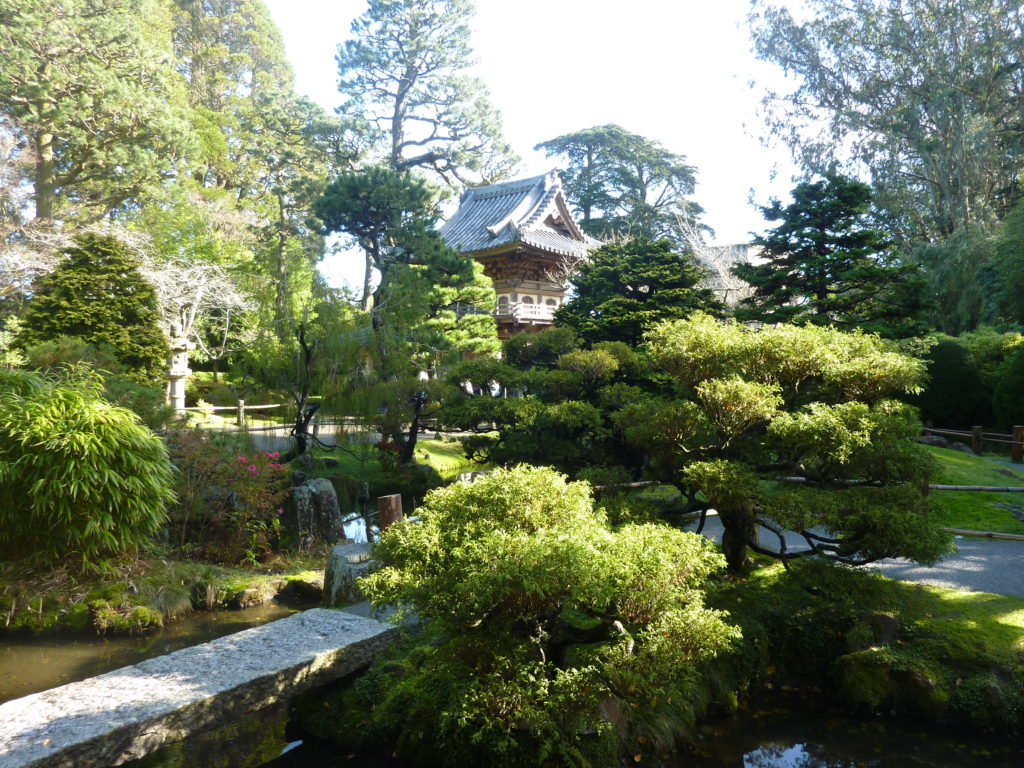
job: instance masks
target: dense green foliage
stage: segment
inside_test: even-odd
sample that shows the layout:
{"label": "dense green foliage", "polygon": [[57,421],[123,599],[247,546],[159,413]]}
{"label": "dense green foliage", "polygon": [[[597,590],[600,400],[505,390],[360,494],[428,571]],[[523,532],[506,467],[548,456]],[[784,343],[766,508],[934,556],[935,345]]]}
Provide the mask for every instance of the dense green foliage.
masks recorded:
{"label": "dense green foliage", "polygon": [[404,758],[428,765],[618,765],[619,755],[668,754],[707,702],[698,667],[738,637],[722,615],[703,606],[702,585],[723,563],[705,538],[659,526],[629,525],[611,531],[602,510],[594,508],[587,484],[571,483],[549,469],[522,468],[495,472],[469,485],[458,484],[432,492],[418,511],[419,524],[402,523],[389,529],[374,551],[384,567],[363,582],[376,605],[403,605],[415,611],[430,643],[413,645],[402,657],[381,666],[359,685],[377,706],[349,713],[362,721],[357,729],[347,717],[337,723],[337,733],[350,742],[390,735]]}
{"label": "dense green foliage", "polygon": [[134,552],[149,541],[165,520],[165,507],[172,499],[172,468],[162,441],[140,424],[133,413],[103,401],[99,379],[82,373],[67,379],[44,378],[20,371],[0,371],[0,542],[0,548],[5,558],[53,563],[64,562],[89,569],[103,568],[115,557]]}
{"label": "dense green foliage", "polygon": [[156,297],[153,287],[142,278],[138,262],[121,242],[112,237],[87,234],[77,237],[75,245],[64,250],[63,259],[53,271],[45,277],[27,307],[19,340],[25,345],[54,340],[62,336],[73,336],[91,344],[109,346],[114,350],[119,363],[141,382],[153,383],[163,377],[170,354],[166,339],[158,324]]}
{"label": "dense green foliage", "polygon": [[714,311],[720,308],[711,291],[697,287],[705,272],[690,254],[679,251],[672,241],[638,237],[607,244],[593,252],[571,277],[574,292],[571,299],[557,310],[554,321],[559,325],[574,330],[585,342],[620,341],[636,346],[641,342],[645,330],[662,320],[681,318],[696,309]]}
{"label": "dense green foliage", "polygon": [[45,222],[55,218],[65,221],[97,219],[158,186],[176,159],[190,150],[191,136],[172,71],[165,65],[170,46],[168,4],[158,0],[66,0],[58,4],[42,0],[3,0],[0,4],[0,47],[5,51],[0,68],[0,112],[15,119],[11,125],[30,148],[32,160],[25,180],[32,183],[36,219]]}
{"label": "dense green foliage", "polygon": [[124,368],[118,361],[116,351],[110,346],[89,344],[76,337],[63,336],[51,341],[43,342],[28,347],[24,354],[26,367],[46,373],[58,373],[67,366],[87,365],[95,370],[103,382],[104,399],[111,403],[131,410],[151,429],[160,429],[174,417],[174,408],[166,403],[165,387],[142,384],[127,374]]}
{"label": "dense green foliage", "polygon": [[909,401],[921,409],[921,418],[933,421],[935,427],[953,429],[969,429],[975,425],[989,425],[992,417],[992,388],[984,379],[974,358],[966,347],[954,339],[944,339],[935,344],[926,356],[928,380],[922,393]]}
{"label": "dense green foliage", "polygon": [[1002,222],[1001,230],[994,246],[993,269],[995,276],[994,285],[1000,316],[1009,322],[1024,323],[1024,201],[1020,201]]}
{"label": "dense green foliage", "polygon": [[1005,361],[998,370],[998,381],[993,394],[994,418],[996,426],[1002,431],[1008,431],[1015,425],[1024,425],[1024,347],[1019,347]]}
{"label": "dense green foliage", "polygon": [[[591,349],[579,349],[577,337],[567,329],[556,327],[532,334],[513,336],[504,343],[503,362],[475,360],[454,367],[448,375],[453,386],[469,381],[473,388],[473,395],[462,389],[454,390],[441,412],[442,422],[450,428],[474,433],[460,439],[469,457],[478,461],[504,464],[522,462],[556,467],[560,470],[575,473],[592,466],[629,466],[628,474],[638,472],[642,457],[626,449],[620,434],[614,429],[614,415],[629,403],[645,396],[657,385],[650,380],[648,360],[622,342],[599,342]],[[507,397],[511,391],[520,396]]]}
{"label": "dense green foliage", "polygon": [[880,231],[868,227],[865,221],[871,202],[871,189],[861,182],[830,174],[821,181],[798,184],[792,192],[793,202],[785,206],[777,199],[761,210],[767,220],[780,222],[768,232],[753,239],[763,263],[741,263],[734,268],[734,273],[755,288],[753,295],[743,301],[737,317],[765,322],[811,322],[872,331],[894,336],[917,335],[923,328],[917,318],[923,309],[923,287],[916,266],[902,263]]}

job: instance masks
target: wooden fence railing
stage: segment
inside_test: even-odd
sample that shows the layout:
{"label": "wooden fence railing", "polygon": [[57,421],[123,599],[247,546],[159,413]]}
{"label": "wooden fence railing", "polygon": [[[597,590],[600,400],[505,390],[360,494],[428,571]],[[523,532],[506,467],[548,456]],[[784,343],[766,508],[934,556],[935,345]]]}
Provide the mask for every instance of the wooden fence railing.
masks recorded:
{"label": "wooden fence railing", "polygon": [[[220,411],[235,411],[235,425],[240,428],[246,428],[247,424],[247,414],[252,411],[268,410],[286,407],[282,404],[247,405],[243,399],[239,399],[236,405],[228,406],[217,406],[209,405],[183,408],[184,411],[189,412],[206,413]],[[263,428],[266,429],[277,429],[278,427]]]}
{"label": "wooden fence railing", "polygon": [[925,434],[950,435],[970,438],[971,448],[980,455],[985,443],[1010,444],[1011,461],[1018,463],[1024,462],[1024,425],[1014,425],[1012,434],[985,432],[982,426],[973,426],[970,431],[960,430],[951,430],[935,428],[928,423],[923,430]]}

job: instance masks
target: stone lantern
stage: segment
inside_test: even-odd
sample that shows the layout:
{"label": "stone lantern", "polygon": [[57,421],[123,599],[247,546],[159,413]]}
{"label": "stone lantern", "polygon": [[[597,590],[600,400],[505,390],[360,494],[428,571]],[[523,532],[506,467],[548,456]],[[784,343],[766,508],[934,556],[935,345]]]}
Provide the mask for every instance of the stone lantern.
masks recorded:
{"label": "stone lantern", "polygon": [[189,359],[189,351],[195,348],[195,344],[191,342],[183,335],[181,323],[171,324],[170,339],[171,356],[169,360],[169,371],[168,400],[178,414],[185,412],[185,393],[186,381],[193,371],[188,367]]}

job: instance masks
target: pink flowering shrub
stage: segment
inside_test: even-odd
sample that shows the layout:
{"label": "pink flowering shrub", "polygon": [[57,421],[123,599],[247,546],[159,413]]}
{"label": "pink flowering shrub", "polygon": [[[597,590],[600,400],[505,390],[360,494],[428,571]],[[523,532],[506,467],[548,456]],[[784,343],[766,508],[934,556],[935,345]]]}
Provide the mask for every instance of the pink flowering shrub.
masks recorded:
{"label": "pink flowering shrub", "polygon": [[272,554],[279,544],[280,520],[288,493],[290,467],[281,463],[279,452],[258,452],[237,455],[215,439],[200,431],[191,430],[172,434],[169,443],[172,461],[179,470],[178,505],[171,515],[174,544],[186,553],[217,562],[255,564]]}

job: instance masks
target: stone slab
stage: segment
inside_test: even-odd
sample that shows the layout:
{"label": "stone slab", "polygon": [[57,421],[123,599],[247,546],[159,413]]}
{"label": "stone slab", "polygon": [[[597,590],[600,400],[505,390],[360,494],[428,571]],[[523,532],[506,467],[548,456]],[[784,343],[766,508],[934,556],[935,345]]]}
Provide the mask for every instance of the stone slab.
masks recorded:
{"label": "stone slab", "polygon": [[357,581],[378,567],[372,558],[372,545],[367,543],[353,543],[333,547],[328,557],[325,569],[323,595],[324,605],[337,608],[364,600]]}
{"label": "stone slab", "polygon": [[362,617],[325,609],[312,609],[290,617],[85,680],[0,704],[0,768],[103,768],[138,759],[167,744],[184,740],[191,734],[286,699],[306,689],[337,679],[367,666],[392,638],[393,627]]}

